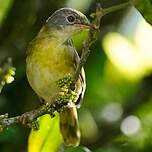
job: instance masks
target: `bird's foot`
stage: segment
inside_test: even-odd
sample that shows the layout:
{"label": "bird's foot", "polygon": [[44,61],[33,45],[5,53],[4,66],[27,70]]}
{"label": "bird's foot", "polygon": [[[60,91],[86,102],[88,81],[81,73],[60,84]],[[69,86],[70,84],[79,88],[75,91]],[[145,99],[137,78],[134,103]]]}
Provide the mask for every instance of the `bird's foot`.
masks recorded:
{"label": "bird's foot", "polygon": [[26,113],[22,114],[19,119],[20,122],[24,125],[28,124],[30,121],[30,115],[27,111]]}

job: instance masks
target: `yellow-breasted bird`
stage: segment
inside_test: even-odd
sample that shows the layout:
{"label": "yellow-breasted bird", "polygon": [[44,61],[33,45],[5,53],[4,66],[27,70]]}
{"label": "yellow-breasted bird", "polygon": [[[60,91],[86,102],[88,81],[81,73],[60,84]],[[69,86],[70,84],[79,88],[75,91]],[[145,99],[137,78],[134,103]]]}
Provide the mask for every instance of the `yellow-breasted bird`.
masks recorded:
{"label": "yellow-breasted bird", "polygon": [[[56,82],[60,79],[64,78],[65,76],[69,74],[73,76],[75,72],[77,65],[79,62],[79,57],[70,39],[72,35],[82,30],[90,28],[90,24],[88,20],[85,15],[78,11],[70,8],[61,8],[52,14],[47,20],[35,38],[30,43],[27,51],[26,68],[27,77],[29,82],[31,86],[38,96],[48,103],[52,102],[52,100],[56,95],[59,91],[59,87],[58,87]],[[69,106],[63,110],[60,114],[60,128],[65,144],[69,146],[75,146],[79,145],[80,139],[80,134],[76,106]],[[77,96],[75,99],[74,103],[78,103],[80,99],[82,99],[84,94],[85,88],[85,78],[84,71],[82,68],[82,71],[77,82],[76,81],[75,90]]]}

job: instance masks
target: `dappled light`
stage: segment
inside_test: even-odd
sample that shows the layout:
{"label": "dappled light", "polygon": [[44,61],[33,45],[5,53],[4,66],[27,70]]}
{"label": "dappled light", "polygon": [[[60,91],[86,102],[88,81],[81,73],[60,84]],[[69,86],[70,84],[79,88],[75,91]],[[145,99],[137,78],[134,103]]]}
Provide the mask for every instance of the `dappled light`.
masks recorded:
{"label": "dappled light", "polygon": [[121,118],[123,113],[123,109],[121,105],[118,103],[109,103],[111,104],[107,104],[104,108],[101,113],[101,117],[106,121],[110,123],[112,123],[116,121],[120,120],[120,118]]}
{"label": "dappled light", "polygon": [[[120,28],[122,32],[118,33],[114,32],[108,33],[104,38],[103,45],[107,54],[107,55],[111,61],[120,71],[124,76],[125,77],[131,80],[132,79],[134,80],[142,78],[145,75],[149,73],[152,69],[152,50],[151,52],[152,45],[151,41],[152,37],[152,27],[143,19],[141,15],[134,10],[130,10],[130,16],[126,15],[126,19],[127,21],[132,18],[133,19],[133,17],[138,18],[135,23],[135,27],[131,27],[130,25],[134,26],[134,19],[132,23],[128,23],[128,27],[126,23],[125,27],[122,23],[122,28],[120,24]],[[129,32],[128,28],[131,28],[129,30],[133,32],[129,34],[125,32]],[[123,36],[124,32],[126,36],[127,34],[127,37]],[[125,22],[125,18],[124,17],[123,22],[124,23]]]}
{"label": "dappled light", "polygon": [[138,117],[134,116],[130,116],[126,117],[122,122],[121,125],[121,129],[122,133],[128,136],[131,136],[137,134],[140,129],[141,125],[141,123]]}

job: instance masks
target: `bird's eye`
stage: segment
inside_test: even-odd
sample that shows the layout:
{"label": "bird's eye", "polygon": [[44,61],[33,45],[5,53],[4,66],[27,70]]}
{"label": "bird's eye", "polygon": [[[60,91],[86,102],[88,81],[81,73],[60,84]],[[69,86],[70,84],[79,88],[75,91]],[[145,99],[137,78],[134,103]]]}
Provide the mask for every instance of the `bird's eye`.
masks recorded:
{"label": "bird's eye", "polygon": [[71,23],[75,22],[75,17],[73,15],[69,15],[68,17],[67,15],[67,19],[69,23]]}

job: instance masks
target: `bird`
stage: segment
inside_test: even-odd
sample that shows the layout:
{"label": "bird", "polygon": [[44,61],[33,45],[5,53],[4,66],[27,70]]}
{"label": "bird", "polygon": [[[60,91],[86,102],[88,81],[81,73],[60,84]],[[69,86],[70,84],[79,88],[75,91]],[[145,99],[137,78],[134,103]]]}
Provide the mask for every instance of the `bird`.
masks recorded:
{"label": "bird", "polygon": [[[45,103],[49,103],[53,102],[52,98],[53,99],[59,91],[59,89],[56,82],[64,77],[69,74],[72,76],[74,76],[77,66],[79,63],[80,58],[73,43],[72,42],[71,37],[75,34],[81,31],[86,30],[90,30],[91,26],[90,22],[84,14],[74,9],[70,8],[61,8],[53,13],[46,21],[38,33],[35,37],[29,44],[27,51],[26,64],[26,73],[28,81],[30,85],[35,92],[40,98],[44,100]],[[60,131],[64,140],[65,146],[78,146],[80,142],[80,130],[78,121],[77,106],[68,106],[59,112],[60,120],[59,125],[60,123]],[[80,105],[83,98],[86,87],[85,77],[85,73],[83,67],[77,81],[75,85],[76,99],[75,97],[74,105]]]}

